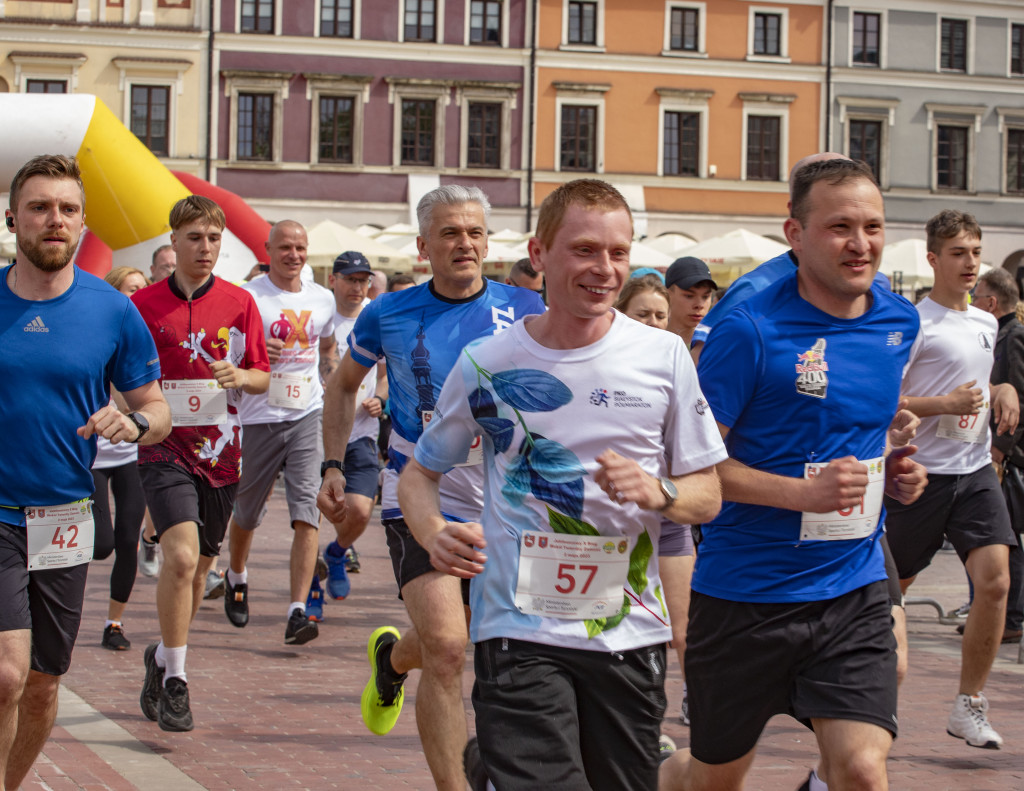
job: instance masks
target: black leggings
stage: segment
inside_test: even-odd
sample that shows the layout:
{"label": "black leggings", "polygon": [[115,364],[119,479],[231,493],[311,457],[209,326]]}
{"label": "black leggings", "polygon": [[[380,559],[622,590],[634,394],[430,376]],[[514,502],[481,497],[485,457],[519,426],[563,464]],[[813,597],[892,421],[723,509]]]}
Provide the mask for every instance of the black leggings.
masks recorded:
{"label": "black leggings", "polygon": [[[128,603],[137,572],[137,554],[140,531],[146,507],[144,495],[136,461],[116,467],[91,470],[94,480],[93,511],[95,526],[95,540],[94,559],[101,560],[110,556],[113,551],[115,556],[110,582],[110,598],[121,603]],[[108,481],[113,493],[116,512],[112,523],[108,492]]]}

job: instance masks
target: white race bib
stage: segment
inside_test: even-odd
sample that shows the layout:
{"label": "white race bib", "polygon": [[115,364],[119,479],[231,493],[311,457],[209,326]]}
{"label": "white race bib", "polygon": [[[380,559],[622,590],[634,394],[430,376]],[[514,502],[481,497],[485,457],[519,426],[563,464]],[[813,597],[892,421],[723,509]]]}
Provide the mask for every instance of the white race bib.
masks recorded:
{"label": "white race bib", "polygon": [[[885,457],[862,461],[868,468],[868,485],[866,491],[858,505],[823,514],[806,512],[802,513],[800,541],[823,540],[827,541],[860,539],[870,536],[877,526],[881,510],[884,491]],[[828,463],[807,463],[805,467],[805,478],[814,478]]]}
{"label": "white race bib", "polygon": [[623,589],[629,572],[630,542],[626,537],[587,536],[531,531],[524,531],[520,551],[518,577],[514,603],[522,613],[563,619],[580,620],[610,617],[622,611]]}
{"label": "white race bib", "polygon": [[312,397],[312,376],[295,373],[271,372],[270,384],[268,394],[268,403],[273,406],[297,410],[303,410],[308,406]]}
{"label": "white race bib", "polygon": [[[468,453],[467,460],[454,466],[459,467],[480,465],[483,461],[482,435],[475,436]],[[422,416],[422,423],[424,430],[433,417],[434,411],[423,411]]]}
{"label": "white race bib", "polygon": [[986,403],[977,414],[967,415],[941,415],[936,433],[937,437],[969,443],[979,444],[985,441],[988,422],[989,405]]}
{"label": "white race bib", "polygon": [[227,423],[227,392],[212,379],[194,380],[162,380],[163,394],[170,408],[172,417],[172,426],[212,426]]}
{"label": "white race bib", "polygon": [[86,498],[78,501],[63,505],[26,508],[28,570],[52,569],[76,566],[91,561],[94,547],[94,524],[90,499]]}

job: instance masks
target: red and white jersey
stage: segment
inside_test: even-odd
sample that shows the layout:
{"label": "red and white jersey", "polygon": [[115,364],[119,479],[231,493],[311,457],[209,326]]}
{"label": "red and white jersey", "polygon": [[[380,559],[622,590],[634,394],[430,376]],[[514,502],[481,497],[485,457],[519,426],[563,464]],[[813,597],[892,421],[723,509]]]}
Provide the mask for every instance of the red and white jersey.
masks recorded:
{"label": "red and white jersey", "polygon": [[[253,299],[246,291],[213,275],[188,299],[177,286],[173,276],[137,292],[132,297],[155,341],[161,365],[161,385],[172,406],[172,418],[179,423],[176,393],[189,389],[189,380],[214,380],[210,364],[227,358],[236,368],[270,371],[260,314]],[[226,418],[210,425],[175,425],[168,437],[159,444],[139,447],[139,463],[174,463],[205,479],[214,488],[238,482],[240,470],[241,426],[237,408],[242,392],[238,389],[226,390]]]}

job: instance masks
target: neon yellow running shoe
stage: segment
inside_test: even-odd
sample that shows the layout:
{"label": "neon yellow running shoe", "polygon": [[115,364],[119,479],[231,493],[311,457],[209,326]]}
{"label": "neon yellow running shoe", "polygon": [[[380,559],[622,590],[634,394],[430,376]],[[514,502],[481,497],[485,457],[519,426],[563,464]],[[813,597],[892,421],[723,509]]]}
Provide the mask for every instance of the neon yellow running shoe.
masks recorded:
{"label": "neon yellow running shoe", "polygon": [[386,669],[382,654],[391,654],[383,650],[398,642],[401,633],[393,626],[383,626],[374,631],[369,638],[368,647],[368,656],[371,672],[371,677],[364,689],[361,698],[361,711],[364,722],[371,732],[378,735],[385,735],[394,727],[401,712],[404,700],[403,684],[408,674],[397,675]]}

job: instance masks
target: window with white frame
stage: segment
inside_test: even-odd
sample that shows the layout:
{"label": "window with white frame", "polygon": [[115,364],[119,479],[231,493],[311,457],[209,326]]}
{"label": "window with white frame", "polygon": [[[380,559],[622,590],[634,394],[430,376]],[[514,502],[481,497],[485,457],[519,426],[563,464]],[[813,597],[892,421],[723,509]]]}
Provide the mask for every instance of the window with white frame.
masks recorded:
{"label": "window with white frame", "polygon": [[184,74],[192,65],[192,61],[185,59],[151,58],[144,57],[115,57],[111,62],[119,71],[118,89],[122,92],[124,99],[122,119],[126,126],[158,157],[175,157],[174,124],[177,97],[182,96],[184,89]]}
{"label": "window with white frame", "polygon": [[600,173],[604,171],[604,95],[610,88],[610,84],[599,84],[564,82],[555,82],[556,95],[556,170]]}
{"label": "window with white frame", "polygon": [[666,176],[706,177],[707,168],[708,101],[713,94],[711,90],[691,90],[671,88],[657,88],[660,99],[660,108],[658,174]]}
{"label": "window with white frame", "polygon": [[789,105],[796,99],[795,94],[741,93],[740,97],[743,102],[743,154],[741,170],[741,178],[745,180],[781,181],[786,179],[788,172],[788,133]]}
{"label": "window with white frame", "polygon": [[704,3],[670,1],[666,4],[665,37],[663,47],[663,54],[682,55],[706,55],[705,38],[706,9]]}
{"label": "window with white frame", "polygon": [[240,33],[252,33],[274,35],[276,17],[275,0],[241,0],[240,5],[239,29]]}
{"label": "window with white frame", "polygon": [[288,95],[288,83],[293,74],[284,72],[239,71],[221,71],[225,81],[225,94],[230,99],[229,158],[232,162],[279,163],[283,157],[283,103]]}
{"label": "window with white frame", "polygon": [[987,108],[982,106],[948,105],[926,102],[927,126],[932,135],[932,189],[938,191],[974,192],[975,187],[975,140],[980,128],[981,119]]}
{"label": "window with white frame", "polygon": [[895,125],[895,112],[900,100],[841,96],[836,99],[840,109],[839,122],[843,135],[843,149],[851,159],[865,161],[871,168],[881,188],[889,189],[890,129]]}
{"label": "window with white frame", "polygon": [[319,0],[319,15],[318,36],[328,38],[357,38],[356,24],[357,0]]}
{"label": "window with white frame", "polygon": [[748,59],[788,59],[788,9],[775,7],[750,6],[748,13]]}
{"label": "window with white frame", "polygon": [[852,15],[851,34],[851,51],[850,62],[856,66],[864,66],[877,67],[881,65],[883,16],[881,12],[854,11]]}
{"label": "window with white frame", "polygon": [[368,96],[370,77],[306,73],[307,97],[310,101],[312,112],[311,137],[310,146],[311,162],[315,164],[360,166],[363,162],[363,112]]}
{"label": "window with white frame", "polygon": [[472,45],[497,46],[507,46],[505,32],[508,24],[507,15],[508,2],[504,0],[469,0],[469,12],[468,16],[469,28],[468,42]]}
{"label": "window with white frame", "polygon": [[388,79],[389,89],[389,100],[394,107],[393,126],[393,164],[408,167],[445,168],[444,150],[445,136],[445,109],[450,102],[451,82],[440,80],[403,78],[399,79]]}
{"label": "window with white frame", "polygon": [[169,157],[170,145],[169,131],[171,103],[171,87],[164,85],[133,84],[129,92],[130,112],[130,129],[146,146],[155,156]]}
{"label": "window with white frame", "polygon": [[519,83],[487,83],[482,82],[458,86],[457,99],[461,112],[460,157],[460,167],[464,169],[482,169],[509,170],[511,158],[511,111],[515,109],[515,96],[520,87]]}
{"label": "window with white frame", "polygon": [[63,94],[68,92],[68,81],[60,79],[34,79],[30,78],[26,80],[26,93],[55,94]]}
{"label": "window with white frame", "polygon": [[591,48],[604,46],[604,10],[605,0],[562,0],[563,11],[562,20],[562,38],[563,46]]}
{"label": "window with white frame", "polygon": [[[7,55],[15,67],[14,90],[18,92],[49,93],[74,93],[77,87],[77,77],[79,69],[88,58],[84,53],[55,53],[22,51],[14,50]],[[62,82],[64,90],[60,90]]]}
{"label": "window with white frame", "polygon": [[939,51],[940,57],[939,68],[944,71],[967,72],[969,63],[969,27],[968,20],[964,19],[941,18],[940,23],[940,46]]}
{"label": "window with white frame", "polygon": [[1024,76],[1024,23],[1019,24],[1012,24],[1010,27],[1010,66],[1009,70],[1011,75],[1020,76]]}
{"label": "window with white frame", "polygon": [[997,107],[996,111],[999,119],[999,130],[1003,143],[1002,192],[1005,194],[1024,195],[1024,110],[1017,108],[1005,108]]}
{"label": "window with white frame", "polygon": [[402,41],[419,42],[437,42],[438,20],[437,0],[404,0]]}

